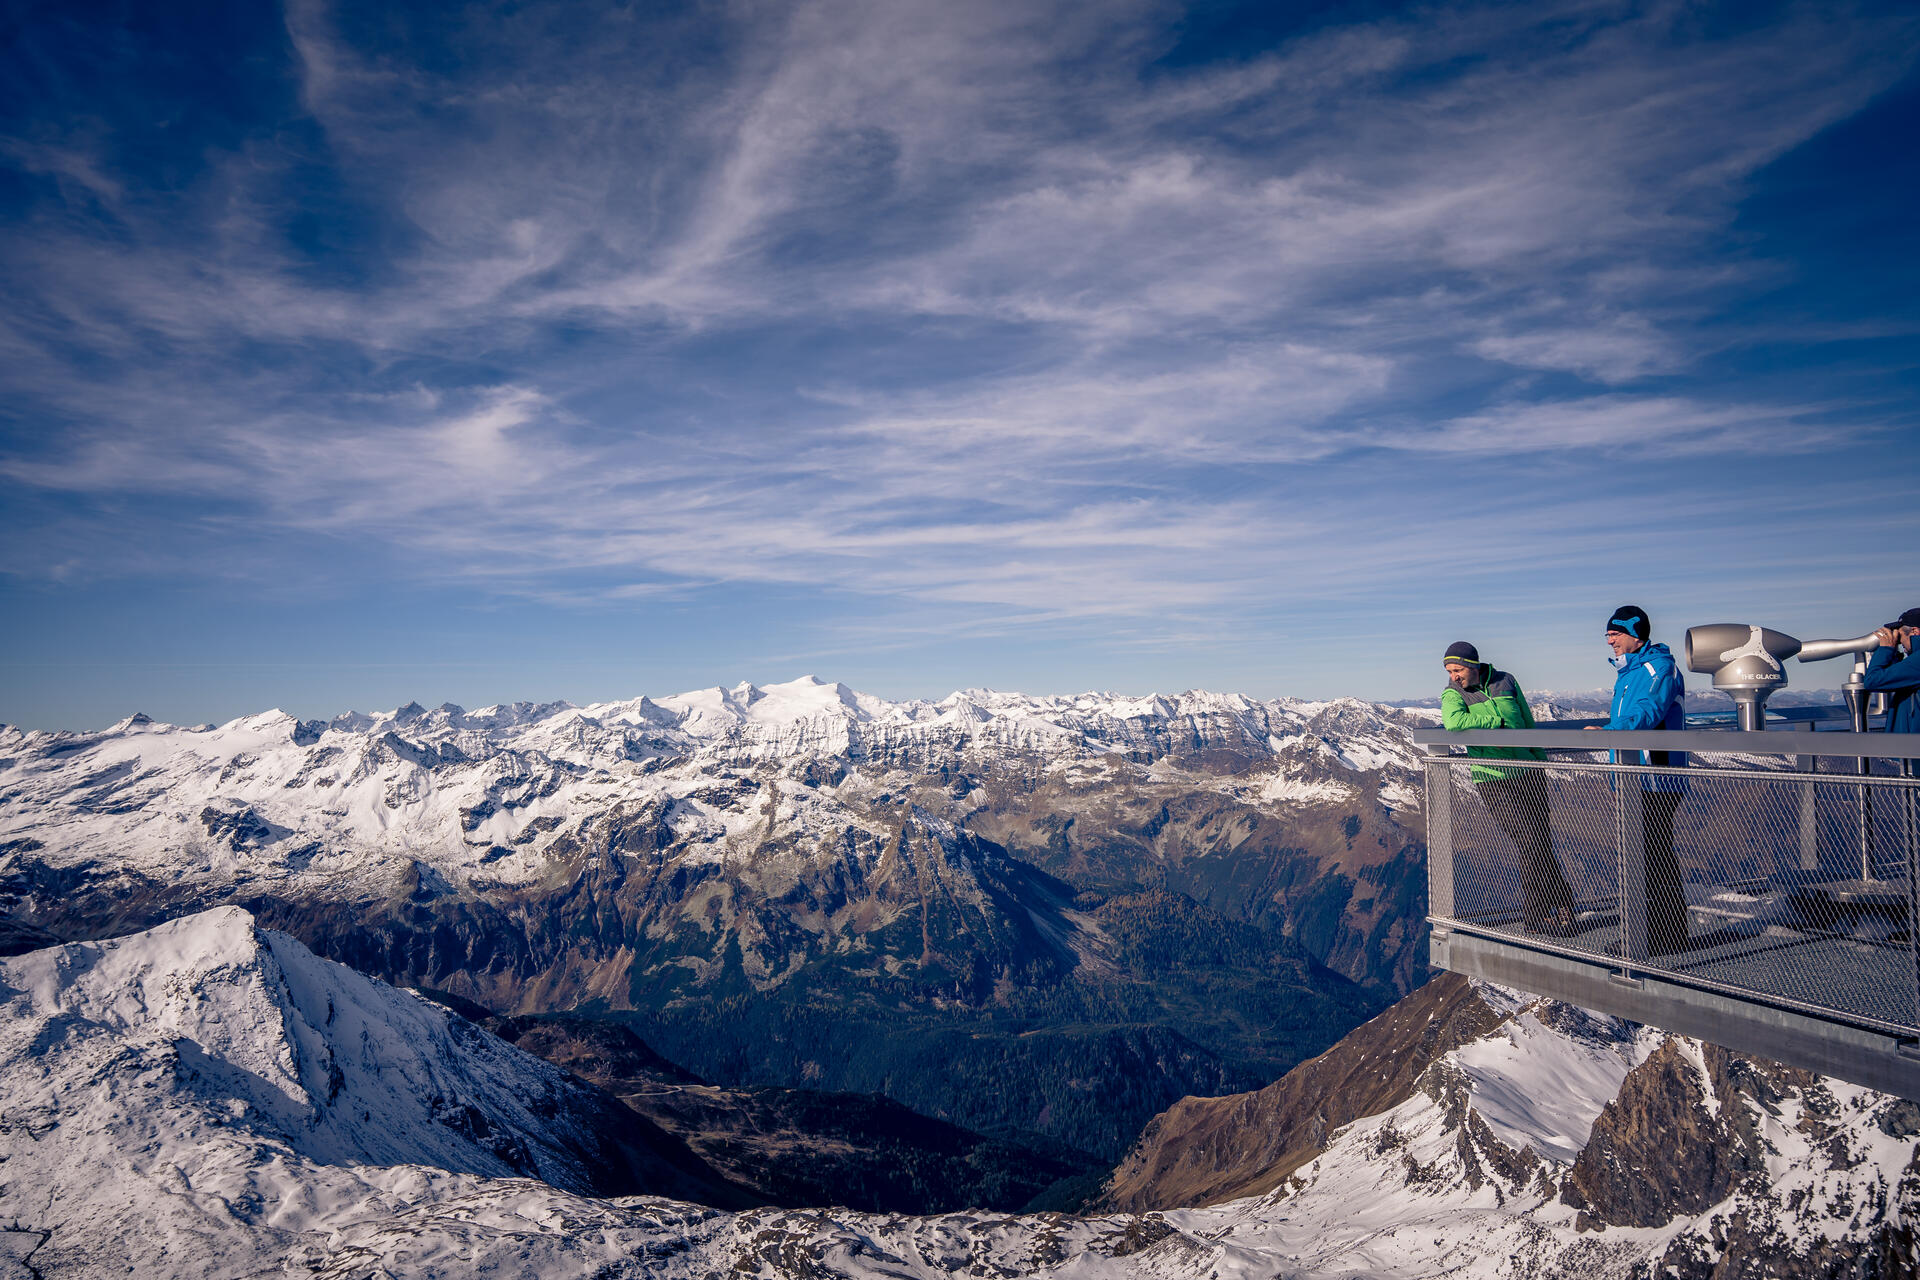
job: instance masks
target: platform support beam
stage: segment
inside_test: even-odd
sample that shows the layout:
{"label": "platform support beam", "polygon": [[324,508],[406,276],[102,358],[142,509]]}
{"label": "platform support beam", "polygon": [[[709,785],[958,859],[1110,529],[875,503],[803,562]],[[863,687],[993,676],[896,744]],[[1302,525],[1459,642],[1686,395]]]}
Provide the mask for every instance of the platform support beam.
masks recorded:
{"label": "platform support beam", "polygon": [[1769,1058],[1920,1102],[1920,1048],[1892,1036],[1756,1002],[1696,989],[1641,970],[1632,984],[1620,983],[1612,966],[1549,953],[1453,929],[1434,933],[1430,956],[1433,966],[1722,1045],[1729,1050]]}

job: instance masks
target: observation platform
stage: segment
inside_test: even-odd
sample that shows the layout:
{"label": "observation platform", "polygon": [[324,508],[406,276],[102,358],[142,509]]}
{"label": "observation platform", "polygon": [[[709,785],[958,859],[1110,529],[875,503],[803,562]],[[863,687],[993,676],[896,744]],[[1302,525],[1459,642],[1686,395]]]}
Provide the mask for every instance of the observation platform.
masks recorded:
{"label": "observation platform", "polygon": [[[1425,748],[1432,964],[1439,967],[1547,996],[1920,1100],[1920,821],[1920,780],[1911,776],[1920,736],[1811,730],[1607,732],[1554,728],[1460,732],[1417,730],[1413,740]],[[1686,768],[1611,764],[1610,750],[1690,752]],[[1457,752],[1469,746],[1536,747],[1547,761],[1473,760]],[[1474,764],[1502,775],[1473,779]]]}

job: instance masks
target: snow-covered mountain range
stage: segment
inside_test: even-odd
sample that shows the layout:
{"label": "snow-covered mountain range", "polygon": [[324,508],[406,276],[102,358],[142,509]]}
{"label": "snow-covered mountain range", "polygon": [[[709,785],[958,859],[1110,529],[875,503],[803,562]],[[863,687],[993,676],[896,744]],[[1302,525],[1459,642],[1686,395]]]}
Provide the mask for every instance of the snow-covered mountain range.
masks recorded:
{"label": "snow-covered mountain range", "polygon": [[[1412,802],[1411,754],[1400,713],[1362,702],[1255,701],[1238,695],[1032,697],[971,689],[940,700],[889,702],[805,676],[792,682],[589,705],[519,703],[468,712],[452,705],[303,721],[274,710],[216,726],[177,727],[134,715],[101,732],[28,732],[0,725],[0,857],[26,854],[55,867],[110,861],[124,870],[204,883],[344,882],[389,874],[395,861],[415,861],[458,884],[526,885],[545,875],[554,847],[570,848],[584,820],[615,805],[654,805],[663,832],[717,860],[763,847],[769,836],[838,832],[859,802],[885,772],[978,768],[1012,762],[1055,774],[1115,756],[1140,766],[1218,753],[1268,767],[1228,784],[1276,805],[1343,799],[1356,793],[1348,774],[1385,772],[1380,793],[1391,806]],[[737,772],[820,759],[844,760],[860,770],[854,779],[735,787]],[[941,805],[943,819],[967,816],[961,805]]]}
{"label": "snow-covered mountain range", "polygon": [[[1099,1158],[1116,1158],[1148,1117],[1181,1095],[1247,1087],[1311,1055],[1416,982],[1424,962],[1419,835],[1409,713],[1351,700],[1261,702],[1234,695],[1034,697],[972,690],[935,702],[887,702],[813,679],[603,704],[420,709],[306,722],[273,712],[191,729],[131,718],[95,734],[0,730],[0,950],[116,935],[218,905],[238,905],[325,955],[398,984],[440,990],[505,1014],[585,1008],[628,1014],[661,1051],[714,1082],[884,1093],[920,1112],[983,1132],[1040,1132]],[[1126,1065],[1129,1091],[1095,1108],[1082,1082],[1089,1064]],[[961,1087],[914,1056],[969,1064],[977,1087]],[[1005,1023],[962,1028],[976,1014]]]}
{"label": "snow-covered mountain range", "polygon": [[[436,1007],[323,960],[229,907],[109,942],[67,945],[0,961],[0,1264],[22,1275],[516,1277],[1073,1277],[1430,1276],[1573,1277],[1911,1274],[1920,1190],[1920,1106],[1490,988],[1434,985],[1419,1016],[1399,1016],[1387,1039],[1437,1021],[1457,1029],[1388,1105],[1324,1131],[1313,1155],[1266,1192],[1199,1207],[1075,1217],[958,1212],[926,1219],[822,1209],[725,1211],[671,1196],[687,1169],[622,1157],[641,1194],[607,1198],[604,1098]],[[1346,1054],[1372,1052],[1364,1027]]]}

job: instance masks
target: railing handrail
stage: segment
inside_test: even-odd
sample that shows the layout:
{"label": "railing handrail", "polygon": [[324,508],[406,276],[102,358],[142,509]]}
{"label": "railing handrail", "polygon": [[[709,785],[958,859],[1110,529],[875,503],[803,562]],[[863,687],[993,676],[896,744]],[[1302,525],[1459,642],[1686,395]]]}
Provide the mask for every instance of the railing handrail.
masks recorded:
{"label": "railing handrail", "polygon": [[1700,729],[1657,730],[1517,729],[1450,731],[1439,728],[1418,728],[1411,731],[1412,742],[1423,747],[1534,747],[1543,749],[1597,751],[1670,751],[1757,755],[1887,758],[1920,758],[1920,733],[1867,733],[1784,730],[1747,731]]}

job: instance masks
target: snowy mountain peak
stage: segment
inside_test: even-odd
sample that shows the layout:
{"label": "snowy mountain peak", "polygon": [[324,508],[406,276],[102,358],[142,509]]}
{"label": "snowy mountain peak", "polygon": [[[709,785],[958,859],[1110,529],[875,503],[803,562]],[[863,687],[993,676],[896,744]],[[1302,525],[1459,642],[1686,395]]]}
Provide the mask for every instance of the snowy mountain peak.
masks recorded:
{"label": "snowy mountain peak", "polygon": [[[63,1125],[101,1125],[103,1138],[155,1101],[173,1110],[167,1122],[183,1134],[213,1125],[323,1164],[391,1165],[424,1161],[446,1170],[489,1176],[533,1176],[576,1191],[594,1189],[598,1139],[578,1126],[604,1123],[605,1102],[564,1072],[481,1033],[442,1007],[316,956],[288,934],[258,928],[249,911],[231,905],[180,918],[120,939],[58,946],[0,961],[0,1096],[59,1112]],[[104,1065],[166,1087],[147,1096],[101,1075]]]}
{"label": "snowy mountain peak", "polygon": [[[562,1075],[536,1060],[462,1045],[444,1010],[315,956],[286,934],[258,930],[248,911],[229,906],[172,921],[145,932],[105,942],[72,944],[3,961],[6,1096],[54,1107],[80,1123],[118,1121],[126,1099],[86,1090],[59,1070],[132,1057],[173,1080],[185,1127],[230,1124],[322,1163],[395,1164],[430,1157],[438,1167],[479,1174],[534,1174],[564,1186],[586,1186],[580,1160],[541,1138],[528,1106],[564,1090]],[[53,1057],[33,1046],[62,1045]]]}
{"label": "snowy mountain peak", "polygon": [[507,1045],[437,1006],[315,956],[286,934],[257,928],[248,911],[227,906],[111,941],[60,946],[0,961],[0,1157],[7,1171],[0,1198],[10,1229],[41,1236],[34,1274],[104,1274],[106,1268],[149,1275],[252,1275],[267,1259],[288,1254],[306,1233],[359,1215],[383,1222],[408,1201],[466,1194],[493,1184],[525,1192],[539,1178],[545,1195],[656,1193],[726,1198],[727,1187],[658,1130],[557,1068]]}
{"label": "snowy mountain peak", "polygon": [[297,722],[296,718],[276,707],[267,710],[236,718],[218,727],[224,730],[258,733],[268,733],[291,729]]}

